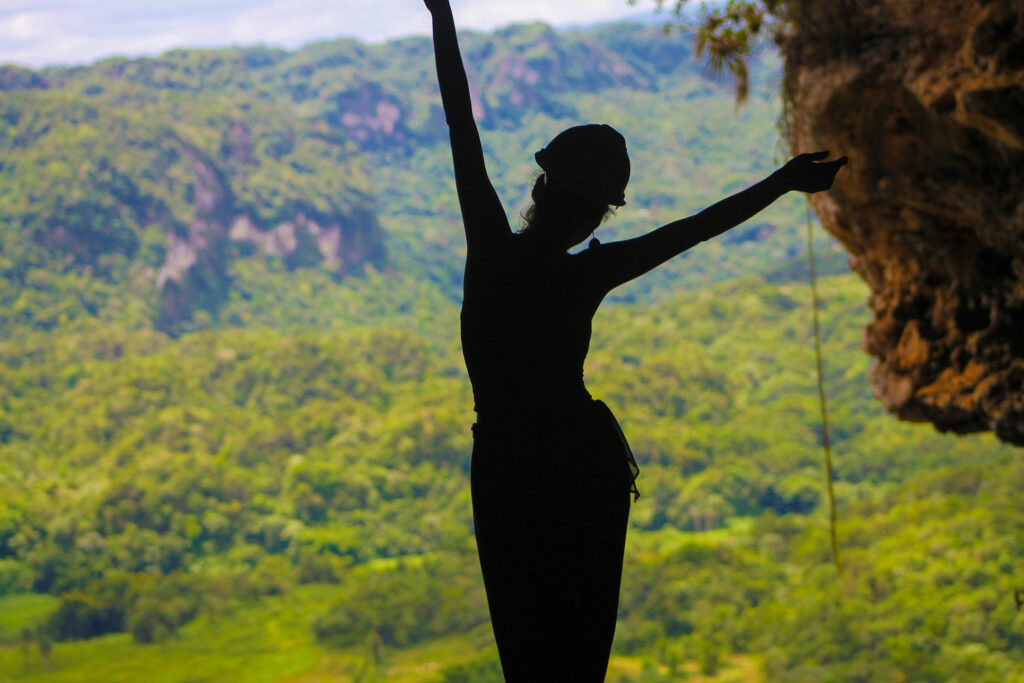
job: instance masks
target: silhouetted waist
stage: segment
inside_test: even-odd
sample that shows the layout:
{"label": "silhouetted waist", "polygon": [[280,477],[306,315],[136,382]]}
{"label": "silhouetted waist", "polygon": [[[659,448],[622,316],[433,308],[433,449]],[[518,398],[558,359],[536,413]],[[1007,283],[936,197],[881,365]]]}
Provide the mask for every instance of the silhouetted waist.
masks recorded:
{"label": "silhouetted waist", "polygon": [[581,446],[585,449],[597,446],[595,451],[602,451],[609,447],[621,457],[628,491],[637,499],[640,495],[635,483],[639,470],[629,445],[614,415],[603,401],[592,399],[587,393],[587,398],[563,406],[561,410],[523,415],[521,411],[497,411],[478,413],[478,421],[472,428],[475,444],[473,458],[477,458],[478,448],[482,448],[481,453],[511,453],[521,446],[554,445],[555,451],[569,445],[573,449]]}
{"label": "silhouetted waist", "polygon": [[477,398],[475,407],[477,419],[473,434],[516,434],[543,433],[576,422],[593,410],[595,402],[582,383],[570,391],[552,392],[542,396],[496,398],[492,400]]}

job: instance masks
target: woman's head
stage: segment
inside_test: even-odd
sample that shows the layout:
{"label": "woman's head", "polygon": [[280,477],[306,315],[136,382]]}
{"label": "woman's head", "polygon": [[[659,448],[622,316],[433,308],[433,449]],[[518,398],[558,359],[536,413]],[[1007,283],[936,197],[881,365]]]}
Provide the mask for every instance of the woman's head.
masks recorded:
{"label": "woman's head", "polygon": [[592,124],[570,128],[557,135],[546,147],[536,153],[535,158],[543,172],[535,183],[532,194],[534,204],[524,215],[527,230],[543,228],[563,232],[560,241],[568,242],[568,246],[581,242],[616,207],[625,205],[624,191],[630,177],[630,165],[624,137],[609,126]]}

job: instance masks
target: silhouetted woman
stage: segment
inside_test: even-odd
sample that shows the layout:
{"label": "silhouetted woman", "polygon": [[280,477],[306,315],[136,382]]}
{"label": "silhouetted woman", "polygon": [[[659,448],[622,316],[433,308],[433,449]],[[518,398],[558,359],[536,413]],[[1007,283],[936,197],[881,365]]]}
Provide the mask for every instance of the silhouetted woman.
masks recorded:
{"label": "silhouetted woman", "polygon": [[543,172],[534,186],[524,229],[514,235],[487,174],[448,0],[424,0],[432,13],[436,64],[451,143],[456,181],[468,246],[462,315],[462,344],[477,411],[471,467],[472,500],[477,543],[493,628],[507,682],[598,683],[604,679],[615,627],[627,521],[637,468],[614,418],[603,402],[592,400],[583,383],[583,367],[591,335],[591,319],[606,293],[699,243],[744,222],[789,190],[814,192],[829,188],[844,159],[826,163],[827,152],[798,156],[763,181],[695,215],[631,240],[591,246],[575,255],[566,251],[586,239],[614,206],[622,206],[630,169],[624,138],[608,125],[579,126],[562,132],[535,156]]}

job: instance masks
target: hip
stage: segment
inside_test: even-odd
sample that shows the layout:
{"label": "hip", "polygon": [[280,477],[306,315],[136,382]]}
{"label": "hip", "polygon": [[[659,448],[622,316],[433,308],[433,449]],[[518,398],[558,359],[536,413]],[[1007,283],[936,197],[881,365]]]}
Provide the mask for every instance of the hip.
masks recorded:
{"label": "hip", "polygon": [[625,490],[637,495],[634,482],[638,471],[629,446],[614,416],[603,401],[589,399],[554,419],[548,418],[527,422],[514,419],[481,420],[473,426],[474,442],[471,466],[471,479],[475,489],[490,484],[504,488],[529,488],[544,495],[555,495],[581,489],[581,494],[598,493],[602,488],[615,495]]}

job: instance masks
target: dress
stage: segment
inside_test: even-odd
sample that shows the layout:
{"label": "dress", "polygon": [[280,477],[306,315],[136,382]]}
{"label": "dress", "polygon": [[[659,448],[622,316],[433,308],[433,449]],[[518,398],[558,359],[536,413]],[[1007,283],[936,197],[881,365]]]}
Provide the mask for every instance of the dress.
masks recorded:
{"label": "dress", "polygon": [[471,471],[474,524],[491,617],[506,681],[603,681],[614,632],[627,521],[637,468],[614,418],[603,402],[593,400],[583,384],[583,363],[589,347],[592,317],[607,291],[595,273],[595,246],[576,255],[540,250],[525,235],[511,238],[499,257],[488,263],[468,262],[461,337],[477,410]]}

